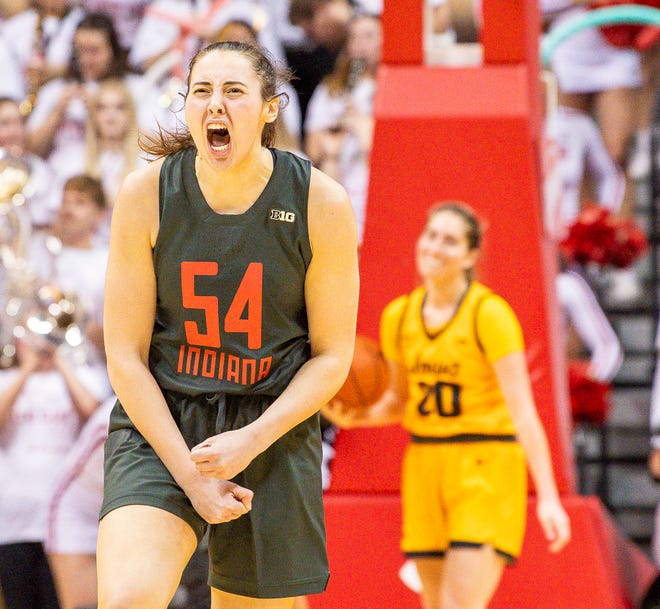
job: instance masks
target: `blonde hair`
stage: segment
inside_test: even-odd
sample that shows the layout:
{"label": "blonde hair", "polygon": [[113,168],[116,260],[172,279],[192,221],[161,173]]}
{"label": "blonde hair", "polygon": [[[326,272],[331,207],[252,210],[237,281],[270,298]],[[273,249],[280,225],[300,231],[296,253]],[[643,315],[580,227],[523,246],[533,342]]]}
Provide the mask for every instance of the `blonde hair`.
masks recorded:
{"label": "blonde hair", "polygon": [[[326,76],[324,77],[323,82],[331,96],[334,97],[341,95],[355,85],[354,78],[359,77],[363,68],[359,68],[357,75],[354,71],[357,66],[354,60],[349,56],[347,48],[348,38],[344,42],[342,49],[336,59],[333,70]],[[352,23],[361,19],[368,19],[380,22],[380,16],[362,12],[356,12],[349,22]],[[366,70],[373,79],[377,75],[370,69]]]}
{"label": "blonde hair", "polygon": [[102,81],[90,104],[89,114],[85,129],[86,149],[86,173],[97,178],[101,178],[100,161],[100,140],[96,120],[96,105],[103,94],[108,91],[119,93],[128,110],[128,123],[122,146],[124,160],[121,180],[136,167],[140,155],[139,138],[137,120],[137,114],[134,100],[127,86],[120,78],[110,78]]}
{"label": "blonde hair", "polygon": [[428,210],[426,225],[437,213],[444,212],[450,212],[460,217],[464,224],[465,228],[465,234],[468,244],[469,250],[480,249],[482,240],[483,230],[483,226],[481,221],[472,207],[463,201],[457,200],[446,200],[434,203]]}
{"label": "blonde hair", "polygon": [[[425,225],[426,228],[435,215],[442,212],[449,212],[460,218],[464,225],[465,233],[465,237],[470,251],[480,250],[482,242],[484,226],[474,209],[468,204],[459,200],[447,200],[437,202],[430,207],[427,213],[427,219]],[[470,282],[475,278],[475,268],[470,268],[465,270],[465,275]]]}

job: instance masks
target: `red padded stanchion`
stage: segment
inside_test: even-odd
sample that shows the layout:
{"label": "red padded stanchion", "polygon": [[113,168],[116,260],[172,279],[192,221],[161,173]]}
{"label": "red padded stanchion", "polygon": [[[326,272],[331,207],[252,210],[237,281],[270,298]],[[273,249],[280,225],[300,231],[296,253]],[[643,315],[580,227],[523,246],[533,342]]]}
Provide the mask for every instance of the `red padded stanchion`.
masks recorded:
{"label": "red padded stanchion", "polygon": [[[559,555],[550,554],[535,516],[535,500],[531,498],[528,510],[528,529],[521,558],[514,566],[507,569],[489,609],[635,609],[656,574],[652,565],[630,541],[622,537],[596,498],[573,496],[564,498],[564,504],[571,518],[575,540]],[[420,606],[414,594],[399,580],[398,571],[404,560],[398,549],[399,537],[400,505],[397,497],[390,495],[347,494],[326,496],[326,517],[329,532],[328,545],[332,575],[326,592],[310,598],[311,609],[413,609]]]}
{"label": "red padded stanchion", "polygon": [[[558,485],[573,524],[573,540],[559,556],[549,555],[534,514],[534,495],[530,495],[529,522],[523,554],[517,566],[507,571],[490,609],[632,609],[656,570],[643,555],[623,539],[597,499],[576,496],[565,354],[561,351],[559,310],[555,301],[556,255],[542,228],[539,144],[542,124],[538,50],[539,21],[537,0],[483,0],[484,66],[466,68],[422,66],[421,4],[420,0],[385,0],[385,63],[379,72],[367,213],[361,257],[361,292],[358,331],[376,339],[381,311],[390,300],[417,285],[412,251],[430,205],[442,199],[461,199],[471,204],[486,222],[485,245],[477,275],[507,299],[518,314],[524,331],[535,399],[548,436]],[[400,609],[418,606],[418,601],[398,580],[397,571],[404,560],[398,552],[400,520],[398,486],[405,433],[398,428],[340,431],[326,506],[332,575],[328,593],[312,599],[312,609]]]}

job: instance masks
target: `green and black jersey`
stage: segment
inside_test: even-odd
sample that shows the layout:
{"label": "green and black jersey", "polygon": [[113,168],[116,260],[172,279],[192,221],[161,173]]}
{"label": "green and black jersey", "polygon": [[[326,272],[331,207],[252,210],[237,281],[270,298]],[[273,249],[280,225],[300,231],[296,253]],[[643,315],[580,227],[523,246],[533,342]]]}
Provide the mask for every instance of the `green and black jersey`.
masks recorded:
{"label": "green and black jersey", "polygon": [[161,388],[191,395],[214,393],[279,395],[310,354],[304,291],[305,275],[311,259],[307,207],[311,168],[310,162],[290,153],[272,149],[274,168],[264,191],[245,213],[236,215],[218,214],[209,207],[200,189],[194,170],[196,149],[188,148],[168,157],[161,168],[159,189],[160,227],[153,254],[157,286],[157,307],[149,361],[151,370]]}

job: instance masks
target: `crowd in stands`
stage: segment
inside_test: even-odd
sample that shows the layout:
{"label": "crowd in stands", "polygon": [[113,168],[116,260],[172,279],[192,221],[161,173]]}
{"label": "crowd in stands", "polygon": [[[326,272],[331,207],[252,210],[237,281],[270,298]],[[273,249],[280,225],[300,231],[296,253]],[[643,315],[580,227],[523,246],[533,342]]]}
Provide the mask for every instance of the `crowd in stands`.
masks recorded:
{"label": "crowd in stands", "polygon": [[[138,136],[159,129],[174,131],[180,126],[188,60],[201,45],[223,40],[253,41],[263,46],[295,76],[283,91],[285,102],[275,145],[302,155],[344,185],[350,195],[362,237],[366,212],[374,101],[382,40],[380,0],[0,0],[0,367],[0,587],[6,608],[71,609],[95,605],[95,521],[100,503],[101,451],[112,391],[104,367],[102,331],[103,281],[113,203],[123,177],[150,160],[138,147]],[[619,214],[634,215],[634,182],[649,178],[651,109],[657,94],[658,41],[643,49],[613,45],[594,27],[572,37],[553,54],[551,69],[558,85],[558,104],[547,109],[546,152],[555,146],[554,188],[546,188],[546,229],[559,242],[588,200]],[[577,352],[591,361],[587,373],[600,382],[611,382],[621,362],[621,347],[590,286],[590,271],[563,259],[558,285],[559,300]],[[590,9],[582,0],[540,0],[543,30],[551,31],[576,14]],[[634,299],[639,293],[638,278],[629,270],[609,273],[613,298]],[[433,35],[446,35],[452,27],[447,0],[430,0]],[[331,457],[334,428],[328,425],[326,455]]]}

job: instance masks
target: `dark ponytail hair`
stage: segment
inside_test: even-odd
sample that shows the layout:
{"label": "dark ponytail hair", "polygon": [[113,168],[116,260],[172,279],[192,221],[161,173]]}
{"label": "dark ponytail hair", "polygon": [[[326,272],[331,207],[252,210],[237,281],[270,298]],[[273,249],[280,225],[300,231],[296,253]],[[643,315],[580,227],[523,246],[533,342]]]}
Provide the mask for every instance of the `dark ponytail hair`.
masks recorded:
{"label": "dark ponytail hair", "polygon": [[[287,93],[278,93],[278,87],[287,82],[292,78],[290,70],[278,65],[267,50],[255,44],[233,41],[222,41],[213,43],[201,49],[190,61],[187,80],[185,98],[189,92],[191,74],[194,67],[201,58],[215,51],[231,51],[240,53],[249,59],[254,70],[261,83],[261,95],[264,102],[269,101],[280,95],[280,110],[284,109],[288,101]],[[160,127],[157,131],[151,134],[143,134],[140,139],[140,147],[147,153],[155,157],[162,157],[195,145],[188,129],[170,131]],[[275,138],[276,128],[276,122],[281,120],[279,116],[274,122],[265,124],[262,133],[261,142],[264,147],[272,146]]]}

